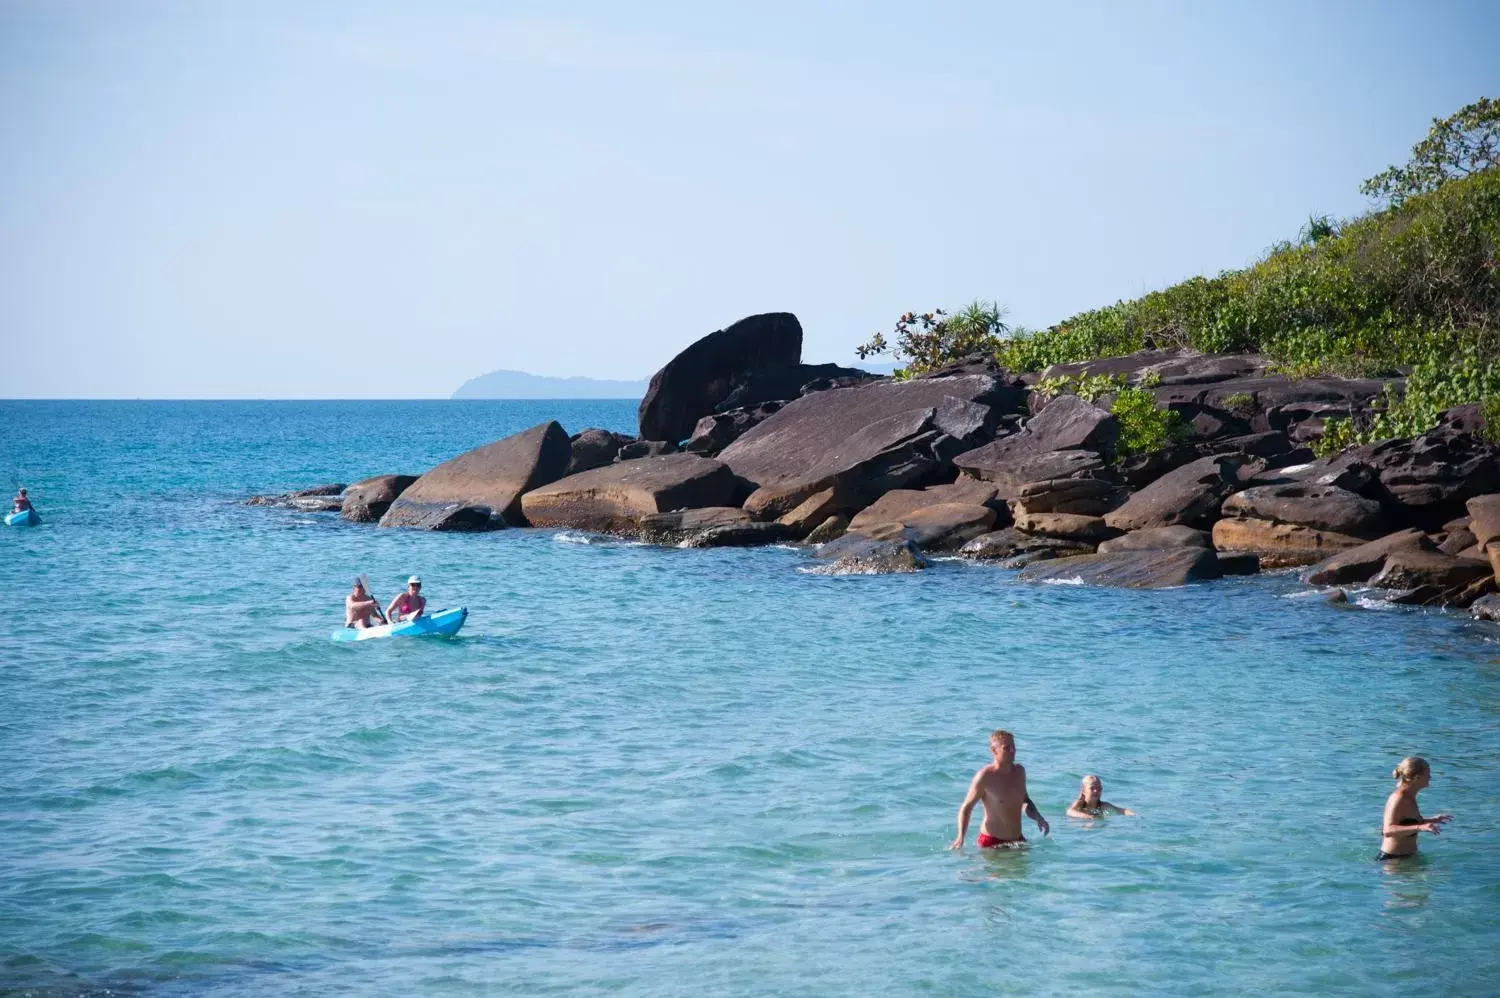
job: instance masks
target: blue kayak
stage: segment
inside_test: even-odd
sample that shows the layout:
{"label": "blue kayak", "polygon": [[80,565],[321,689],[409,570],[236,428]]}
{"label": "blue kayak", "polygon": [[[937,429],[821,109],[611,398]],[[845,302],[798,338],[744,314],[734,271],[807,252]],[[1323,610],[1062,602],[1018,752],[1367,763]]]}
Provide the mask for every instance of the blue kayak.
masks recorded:
{"label": "blue kayak", "polygon": [[41,517],[32,509],[19,512],[13,512],[5,516],[5,522],[7,526],[34,526],[41,523]]}
{"label": "blue kayak", "polygon": [[347,642],[392,637],[413,637],[434,636],[449,637],[455,635],[463,625],[467,616],[467,608],[457,608],[419,617],[414,621],[382,625],[366,628],[342,628],[332,633],[333,641]]}

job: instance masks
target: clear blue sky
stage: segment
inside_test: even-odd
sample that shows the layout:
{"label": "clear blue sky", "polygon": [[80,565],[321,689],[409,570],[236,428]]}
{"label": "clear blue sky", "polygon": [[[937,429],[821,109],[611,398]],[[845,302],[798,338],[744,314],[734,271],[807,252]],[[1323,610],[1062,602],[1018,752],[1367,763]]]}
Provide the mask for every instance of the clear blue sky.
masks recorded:
{"label": "clear blue sky", "polygon": [[1316,213],[1359,213],[1358,181],[1404,156],[1432,119],[1500,88],[1500,5],[1488,3],[746,3],[180,2],[0,0],[0,397],[445,397],[467,378],[497,368],[617,378],[645,377],[691,340],[752,311],[793,310],[806,328],[806,359],[851,361],[853,346],[903,312],[998,297],[1019,323],[1037,326],[1192,275],[1245,264]]}

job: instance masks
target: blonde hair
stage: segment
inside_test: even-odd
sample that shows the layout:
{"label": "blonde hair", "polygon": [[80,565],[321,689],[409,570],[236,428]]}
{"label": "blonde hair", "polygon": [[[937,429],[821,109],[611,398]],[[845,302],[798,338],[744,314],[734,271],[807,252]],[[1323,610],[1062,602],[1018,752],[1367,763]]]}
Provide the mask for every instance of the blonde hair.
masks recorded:
{"label": "blonde hair", "polygon": [[989,737],[991,741],[998,739],[1007,739],[1014,743],[1015,739],[1014,736],[1010,731],[1003,729],[997,729],[991,732]]}
{"label": "blonde hair", "polygon": [[1080,790],[1077,798],[1072,807],[1082,810],[1088,809],[1086,792],[1084,788],[1090,780],[1099,782],[1101,789],[1101,800],[1102,798],[1102,779],[1094,774],[1085,774],[1081,780]]}
{"label": "blonde hair", "polygon": [[1424,758],[1415,756],[1403,758],[1393,771],[1392,778],[1404,783],[1412,781],[1420,775],[1430,774],[1430,766]]}

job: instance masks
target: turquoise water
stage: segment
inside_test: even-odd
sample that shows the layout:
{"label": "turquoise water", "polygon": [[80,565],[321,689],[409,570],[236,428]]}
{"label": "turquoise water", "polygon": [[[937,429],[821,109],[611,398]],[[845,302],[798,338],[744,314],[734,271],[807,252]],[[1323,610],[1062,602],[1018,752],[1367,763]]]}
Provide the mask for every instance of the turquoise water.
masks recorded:
{"label": "turquoise water", "polygon": [[[544,418],[630,429],[631,403],[1,403],[0,473],[23,476],[48,523],[0,534],[11,589],[0,638],[0,989],[45,995],[821,994],[1494,994],[1500,934],[1500,660],[1494,627],[1427,611],[1329,608],[1280,575],[1153,593],[1018,584],[1010,572],[949,562],[912,577],[830,577],[803,573],[796,550],[662,550],[555,532],[438,535],[343,525],[338,519],[236,505],[245,494],[423,467]],[[955,810],[996,726],[1012,728],[1053,836],[1014,854],[948,853]],[[457,641],[331,643],[349,577],[362,570],[386,599],[408,572],[421,572],[434,606],[468,605],[471,620]],[[1409,752],[1433,761],[1423,809],[1457,816],[1415,863],[1372,863],[1390,768]],[[1103,775],[1106,798],[1142,813],[1085,826],[1062,816],[1084,771]]]}

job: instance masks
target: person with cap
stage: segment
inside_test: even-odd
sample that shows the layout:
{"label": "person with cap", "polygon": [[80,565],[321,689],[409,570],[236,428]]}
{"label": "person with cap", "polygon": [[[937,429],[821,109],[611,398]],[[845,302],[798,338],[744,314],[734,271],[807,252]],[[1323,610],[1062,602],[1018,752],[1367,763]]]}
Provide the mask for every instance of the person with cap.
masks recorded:
{"label": "person with cap", "polygon": [[345,626],[349,628],[366,628],[374,626],[373,620],[377,618],[382,622],[386,622],[378,602],[365,589],[363,579],[354,579],[351,595],[346,597],[346,619]]}
{"label": "person with cap", "polygon": [[417,575],[409,577],[406,590],[396,596],[385,610],[392,624],[414,620],[424,612],[426,604],[425,599],[420,593],[422,583]]}

